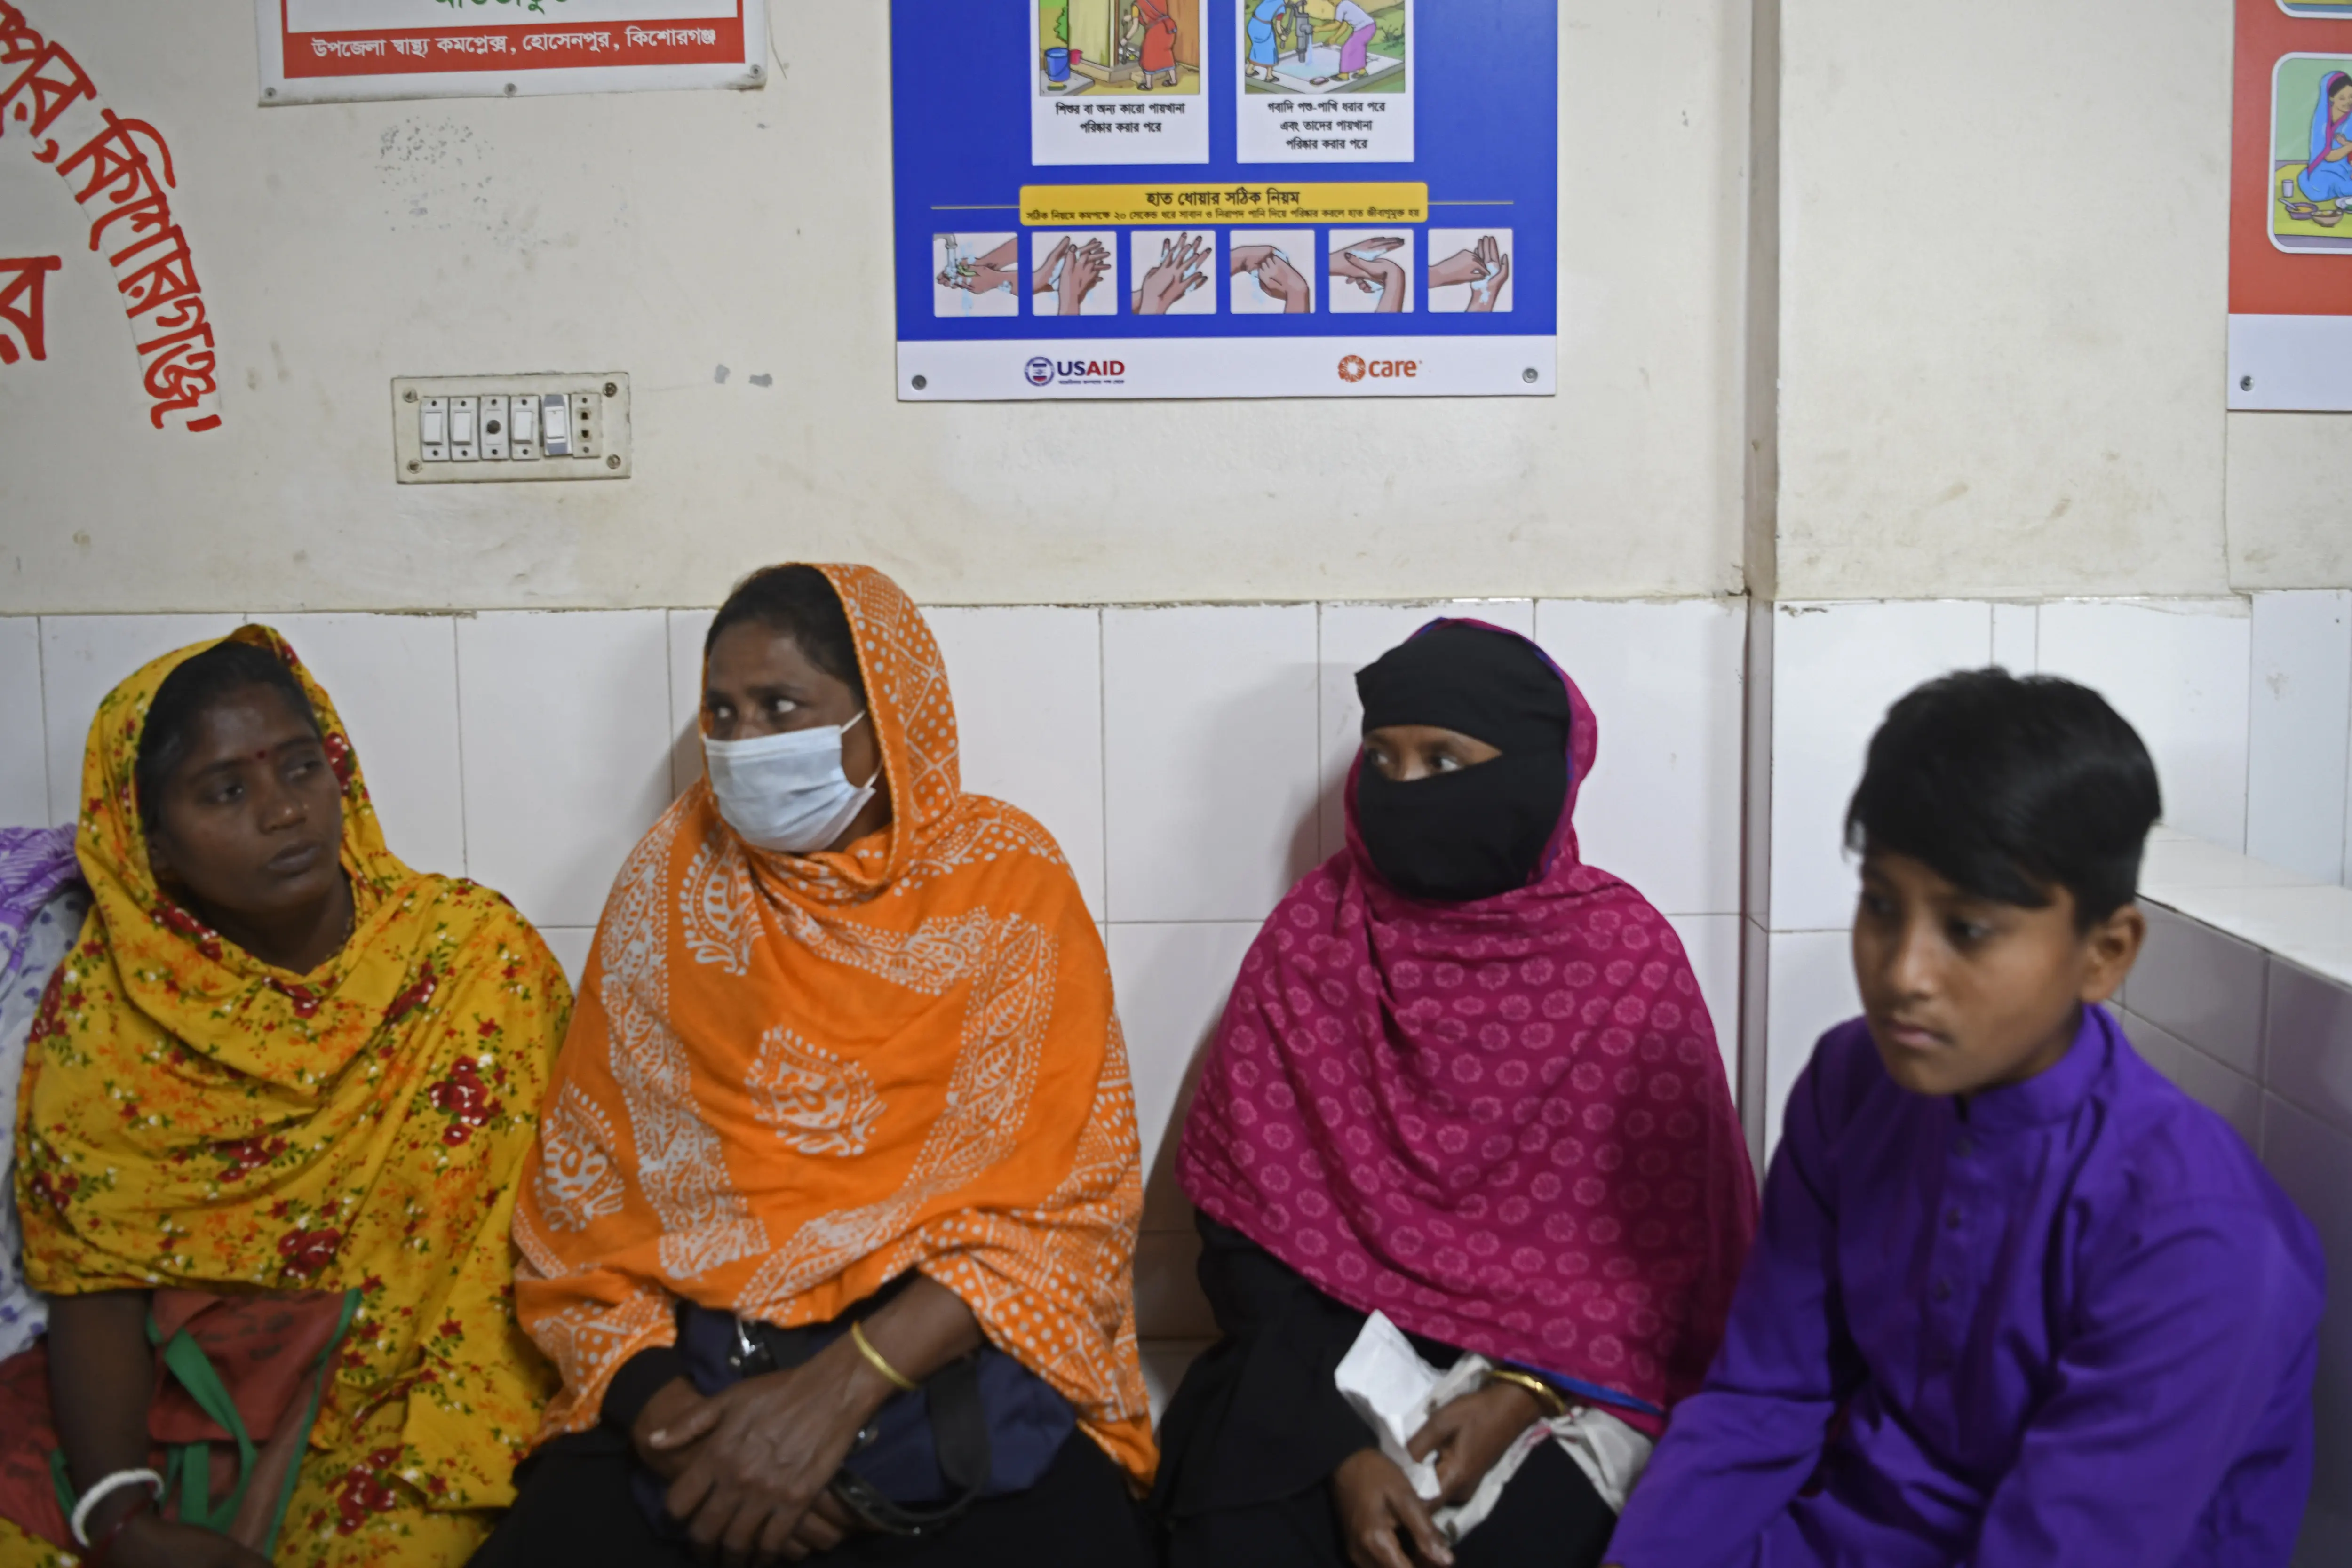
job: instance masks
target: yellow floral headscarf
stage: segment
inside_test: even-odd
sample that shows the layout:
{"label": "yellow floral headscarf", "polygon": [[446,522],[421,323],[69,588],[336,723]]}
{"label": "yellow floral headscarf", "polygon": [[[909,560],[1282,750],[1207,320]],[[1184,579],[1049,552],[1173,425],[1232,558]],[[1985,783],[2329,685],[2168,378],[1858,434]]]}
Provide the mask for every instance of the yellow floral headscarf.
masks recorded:
{"label": "yellow floral headscarf", "polygon": [[[307,975],[268,966],[216,933],[158,886],[152,873],[132,780],[140,734],[165,676],[213,643],[185,648],[143,667],[100,702],[85,754],[77,853],[95,901],[78,942],[58,971],[31,1034],[16,1138],[28,1277],[51,1294],[159,1286],[214,1291],[360,1289],[362,1300],[312,1436],[331,1454],[366,1427],[376,1481],[350,1490],[360,1511],[392,1506],[381,1477],[407,1479],[437,1508],[481,1508],[511,1500],[510,1475],[554,1381],[513,1321],[509,1232],[515,1184],[572,1005],[561,969],[537,934],[503,897],[467,881],[411,870],[387,850],[352,749],[331,700],[274,630],[248,625],[232,637],[277,653],[306,689],[342,792],[341,859],[356,901],[354,931],[340,953]],[[383,1441],[386,1408],[402,1406],[394,1457]]]}

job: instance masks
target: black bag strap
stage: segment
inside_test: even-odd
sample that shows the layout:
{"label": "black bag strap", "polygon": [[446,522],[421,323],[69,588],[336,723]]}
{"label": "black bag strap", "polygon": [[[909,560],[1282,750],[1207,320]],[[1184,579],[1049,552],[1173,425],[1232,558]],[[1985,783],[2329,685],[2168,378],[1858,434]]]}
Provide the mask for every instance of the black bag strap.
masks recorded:
{"label": "black bag strap", "polygon": [[978,1355],[961,1357],[923,1382],[928,1415],[940,1470],[952,1493],[948,1502],[932,1509],[912,1509],[895,1502],[845,1467],[832,1483],[832,1491],[865,1522],[877,1531],[899,1536],[923,1536],[938,1532],[971,1509],[989,1482],[993,1458],[980,1385]]}

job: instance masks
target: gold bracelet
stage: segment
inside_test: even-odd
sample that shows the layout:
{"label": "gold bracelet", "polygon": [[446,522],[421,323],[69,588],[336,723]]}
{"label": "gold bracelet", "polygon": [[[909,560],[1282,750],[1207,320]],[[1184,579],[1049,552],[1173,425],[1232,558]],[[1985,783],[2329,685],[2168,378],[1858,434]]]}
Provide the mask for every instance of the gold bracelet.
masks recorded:
{"label": "gold bracelet", "polygon": [[1568,1414],[1569,1408],[1566,1401],[1557,1390],[1532,1374],[1508,1368],[1489,1368],[1486,1375],[1489,1382],[1505,1382],[1521,1388],[1534,1396],[1548,1419],[1557,1419]]}
{"label": "gold bracelet", "polygon": [[907,1378],[888,1363],[871,1343],[865,1335],[860,1322],[853,1321],[850,1332],[856,1346],[871,1366],[897,1389],[903,1393],[914,1393],[920,1385]]}

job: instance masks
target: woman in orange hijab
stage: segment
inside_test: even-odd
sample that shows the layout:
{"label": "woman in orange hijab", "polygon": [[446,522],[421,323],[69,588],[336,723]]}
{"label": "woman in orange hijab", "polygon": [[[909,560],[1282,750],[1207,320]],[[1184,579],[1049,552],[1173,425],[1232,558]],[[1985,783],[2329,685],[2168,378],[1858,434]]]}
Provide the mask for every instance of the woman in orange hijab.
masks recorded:
{"label": "woman in orange hijab", "polygon": [[610,896],[517,1213],[520,1316],[563,1377],[542,1447],[519,1475],[520,1502],[477,1563],[682,1563],[705,1559],[1097,1565],[1151,1561],[1133,1498],[1156,1465],[1134,1332],[1131,1270],[1141,1193],[1130,1089],[1100,936],[1051,837],[1015,808],[961,793],[954,715],[940,653],[918,611],[891,581],[864,567],[793,565],[756,573],[731,594],[706,639],[702,728],[709,773],[642,840]]}

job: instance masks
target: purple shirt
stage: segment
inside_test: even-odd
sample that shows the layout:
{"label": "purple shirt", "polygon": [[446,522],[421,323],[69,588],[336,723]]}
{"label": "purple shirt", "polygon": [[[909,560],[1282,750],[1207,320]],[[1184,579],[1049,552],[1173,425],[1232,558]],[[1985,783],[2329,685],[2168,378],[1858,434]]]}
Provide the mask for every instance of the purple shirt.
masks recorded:
{"label": "purple shirt", "polygon": [[1761,1226],[1705,1390],[1680,1405],[1616,1531],[1609,1559],[1628,1568],[1705,1568],[1717,1564],[2123,1568],[2288,1563],[2312,1476],[2314,1380],[2325,1268],[2315,1232],[2231,1128],[2147,1066],[2104,1008],[2091,1007],[2067,1057],[2036,1078],[1960,1100],[1905,1092],[1888,1078],[1862,1020],[1829,1032],[1792,1090],[1764,1197]]}

